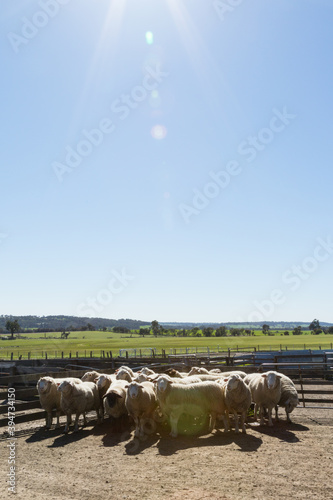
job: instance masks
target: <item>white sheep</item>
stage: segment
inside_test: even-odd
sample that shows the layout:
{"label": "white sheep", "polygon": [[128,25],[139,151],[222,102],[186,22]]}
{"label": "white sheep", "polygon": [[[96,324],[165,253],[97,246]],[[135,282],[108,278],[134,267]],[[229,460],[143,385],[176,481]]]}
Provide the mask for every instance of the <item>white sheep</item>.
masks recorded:
{"label": "white sheep", "polygon": [[189,370],[188,376],[200,374],[209,374],[209,372],[206,368],[202,367],[193,366],[190,371]]}
{"label": "white sheep", "polygon": [[100,397],[102,399],[112,383],[115,382],[116,378],[115,375],[104,374],[100,374],[96,381],[95,382],[98,388]]}
{"label": "white sheep", "polygon": [[235,432],[239,434],[239,428],[238,415],[240,412],[240,424],[243,433],[246,433],[245,422],[248,410],[251,404],[251,392],[249,388],[242,378],[237,374],[231,374],[228,378],[222,379],[226,382],[225,387],[225,400],[228,413],[233,413],[235,422]]}
{"label": "white sheep", "polygon": [[158,382],[160,378],[163,378],[171,382],[185,385],[194,383],[198,383],[202,381],[199,375],[194,375],[186,377],[179,377],[181,378],[173,377],[173,378],[166,374],[158,374],[157,378],[154,378],[154,383]]}
{"label": "white sheep", "polygon": [[149,382],[144,382],[140,383],[133,381],[127,387],[127,392],[125,401],[125,405],[129,415],[134,419],[135,425],[135,437],[143,437],[145,433],[145,426],[148,420],[153,425],[152,432],[155,428],[155,424],[153,417],[156,407],[157,407],[156,396],[153,383]]}
{"label": "white sheep", "polygon": [[189,374],[186,372],[180,372],[177,370],[173,368],[170,368],[165,371],[165,373],[168,375],[173,378],[183,378],[188,376]]}
{"label": "white sheep", "polygon": [[[41,406],[46,412],[46,428],[51,428],[53,418],[52,415],[52,410],[56,408],[56,415],[57,419],[56,428],[60,428],[59,417],[60,419],[61,409],[60,402],[61,396],[57,389],[60,384],[67,379],[61,378],[57,379],[47,376],[40,378],[37,383],[36,387],[38,391]],[[81,383],[81,380],[78,378],[69,378],[66,380],[71,380],[77,383]]]}
{"label": "white sheep", "polygon": [[93,382],[82,382],[78,384],[73,383],[73,381],[65,380],[59,385],[58,390],[61,394],[61,400],[60,402],[62,411],[67,415],[67,421],[64,432],[67,433],[71,422],[71,416],[74,412],[76,414],[74,426],[74,431],[78,431],[78,422],[80,414],[83,414],[84,418],[84,424],[86,424],[85,412],[95,410],[97,414],[97,421],[100,422],[100,416],[99,412],[100,406],[100,400],[98,390],[96,384]]}
{"label": "white sheep", "polygon": [[130,374],[133,379],[135,375],[131,368],[125,365],[122,365],[122,366],[118,368],[115,372],[116,374],[121,370],[125,370]]}
{"label": "white sheep", "polygon": [[90,372],[86,372],[82,377],[81,380],[87,382],[95,382],[95,381],[100,375],[101,374],[96,371],[88,371]]}
{"label": "white sheep", "polygon": [[164,376],[160,376],[156,383],[156,389],[157,399],[163,414],[169,418],[171,429],[170,436],[175,437],[178,435],[178,420],[183,413],[194,417],[205,416],[209,416],[209,433],[214,429],[217,417],[222,417],[225,427],[226,432],[229,428],[228,423],[225,415],[226,409],[224,391],[223,385],[213,381],[200,382],[191,384],[182,384],[176,383],[170,377]]}
{"label": "white sheep", "polygon": [[134,375],[133,371],[132,374],[126,369],[123,367],[116,371],[116,379],[119,380],[125,380],[129,382],[130,382],[134,379]]}
{"label": "white sheep", "polygon": [[125,401],[127,392],[128,382],[123,380],[117,380],[111,384],[107,391],[103,396],[103,402],[105,413],[111,417],[118,418],[124,415],[127,415],[127,410],[125,405]]}
{"label": "white sheep", "polygon": [[145,375],[155,375],[155,372],[149,368],[148,367],[144,367],[137,372]]}
{"label": "white sheep", "polygon": [[254,416],[256,421],[257,408],[259,408],[260,424],[264,425],[264,410],[267,409],[268,413],[268,425],[272,427],[272,410],[279,402],[281,395],[281,375],[274,371],[270,371],[265,373],[259,373],[248,375],[244,380],[248,385],[251,392],[252,400],[255,404]]}
{"label": "white sheep", "polygon": [[199,378],[200,378],[201,381],[217,381],[223,378],[229,377],[231,375],[238,375],[242,378],[245,378],[246,374],[247,373],[237,370],[233,370],[235,371],[231,371],[219,373],[215,373],[199,374],[195,376]]}
{"label": "white sheep", "polygon": [[292,380],[284,374],[280,373],[281,379],[281,396],[277,406],[275,406],[275,418],[277,422],[279,420],[278,415],[278,406],[284,407],[286,412],[287,422],[291,423],[290,414],[299,403],[299,399],[298,395],[297,390]]}

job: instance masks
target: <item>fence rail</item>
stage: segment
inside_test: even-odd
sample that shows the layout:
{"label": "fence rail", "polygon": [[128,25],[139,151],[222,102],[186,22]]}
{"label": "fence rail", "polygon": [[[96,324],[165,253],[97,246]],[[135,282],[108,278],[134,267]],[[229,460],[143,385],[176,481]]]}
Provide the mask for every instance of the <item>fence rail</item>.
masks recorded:
{"label": "fence rail", "polygon": [[305,343],[288,345],[281,343],[277,345],[268,345],[264,347],[259,345],[242,346],[238,345],[228,348],[219,345],[211,346],[194,346],[171,348],[167,349],[152,347],[122,349],[115,351],[105,349],[103,350],[70,350],[66,349],[62,350],[53,350],[37,349],[33,351],[12,351],[2,348],[0,350],[1,359],[4,361],[44,359],[93,359],[98,358],[111,359],[115,356],[124,357],[161,357],[171,355],[202,354],[221,353],[246,353],[250,352],[252,353],[270,351],[275,351],[309,350],[317,350],[322,351],[329,350],[333,350],[333,343],[313,345],[308,345]]}

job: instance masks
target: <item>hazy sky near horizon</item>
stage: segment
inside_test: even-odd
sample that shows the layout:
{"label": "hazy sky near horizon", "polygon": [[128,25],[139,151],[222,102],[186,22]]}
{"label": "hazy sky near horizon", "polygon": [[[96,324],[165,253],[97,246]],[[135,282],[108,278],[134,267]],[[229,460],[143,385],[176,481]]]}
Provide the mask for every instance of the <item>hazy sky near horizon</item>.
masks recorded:
{"label": "hazy sky near horizon", "polygon": [[328,0],[232,1],[186,0],[13,0],[0,3],[1,21],[1,206],[0,228],[1,314],[26,315],[56,314],[166,321],[218,322],[237,321],[333,321],[332,292],[333,262],[332,132],[333,96],[333,3]]}

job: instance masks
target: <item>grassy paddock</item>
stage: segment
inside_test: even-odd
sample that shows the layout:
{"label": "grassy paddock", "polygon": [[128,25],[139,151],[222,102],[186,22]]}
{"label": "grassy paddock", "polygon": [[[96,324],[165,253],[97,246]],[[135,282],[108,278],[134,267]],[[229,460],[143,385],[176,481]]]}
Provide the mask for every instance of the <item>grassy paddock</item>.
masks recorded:
{"label": "grassy paddock", "polygon": [[28,359],[28,352],[32,358],[45,358],[45,352],[49,358],[60,357],[63,351],[65,358],[71,353],[72,357],[76,357],[77,352],[79,357],[90,356],[91,350],[94,357],[100,357],[101,351],[112,352],[112,356],[119,356],[119,349],[141,349],[143,354],[147,353],[146,348],[155,348],[159,355],[163,348],[167,354],[172,354],[174,349],[179,353],[188,348],[192,348],[201,352],[207,351],[207,347],[212,351],[225,351],[229,349],[257,349],[261,350],[298,349],[332,349],[333,335],[315,335],[305,334],[297,336],[284,336],[280,332],[272,336],[263,336],[258,330],[254,336],[234,337],[171,337],[163,336],[155,337],[147,334],[143,339],[141,335],[96,331],[86,331],[82,332],[72,332],[67,340],[61,339],[61,332],[25,334],[21,334],[26,338],[15,338],[11,340],[0,340],[0,359],[10,359],[12,353],[15,360],[21,355],[23,359]]}

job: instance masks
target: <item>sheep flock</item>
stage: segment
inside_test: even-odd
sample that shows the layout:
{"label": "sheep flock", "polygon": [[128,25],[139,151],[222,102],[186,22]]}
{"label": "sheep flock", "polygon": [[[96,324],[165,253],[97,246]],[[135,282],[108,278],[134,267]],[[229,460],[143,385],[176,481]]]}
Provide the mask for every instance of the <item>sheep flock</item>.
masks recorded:
{"label": "sheep flock", "polygon": [[166,373],[157,373],[146,367],[134,373],[128,366],[122,366],[111,375],[93,371],[85,373],[82,378],[61,378],[43,377],[38,380],[37,387],[41,406],[46,412],[46,428],[52,427],[52,413],[55,409],[57,418],[56,428],[59,428],[59,417],[61,413],[66,415],[65,433],[69,432],[72,421],[72,415],[75,415],[74,432],[79,431],[79,418],[82,414],[85,426],[87,412],[94,411],[97,417],[97,424],[104,420],[121,423],[127,419],[133,422],[135,438],[143,439],[146,435],[158,432],[158,426],[162,425],[170,431],[170,436],[174,438],[183,433],[211,433],[217,427],[217,421],[223,422],[224,432],[228,433],[233,427],[235,433],[246,433],[246,425],[250,409],[254,408],[253,416],[256,421],[258,411],[261,425],[273,426],[272,412],[275,408],[275,421],[279,420],[278,407],[285,408],[287,423],[291,422],[290,414],[299,403],[297,391],[291,379],[284,374],[274,371],[248,374],[237,370],[222,372],[218,369],[208,370],[202,367],[192,367],[189,373],[182,372],[172,369],[166,370]]}

